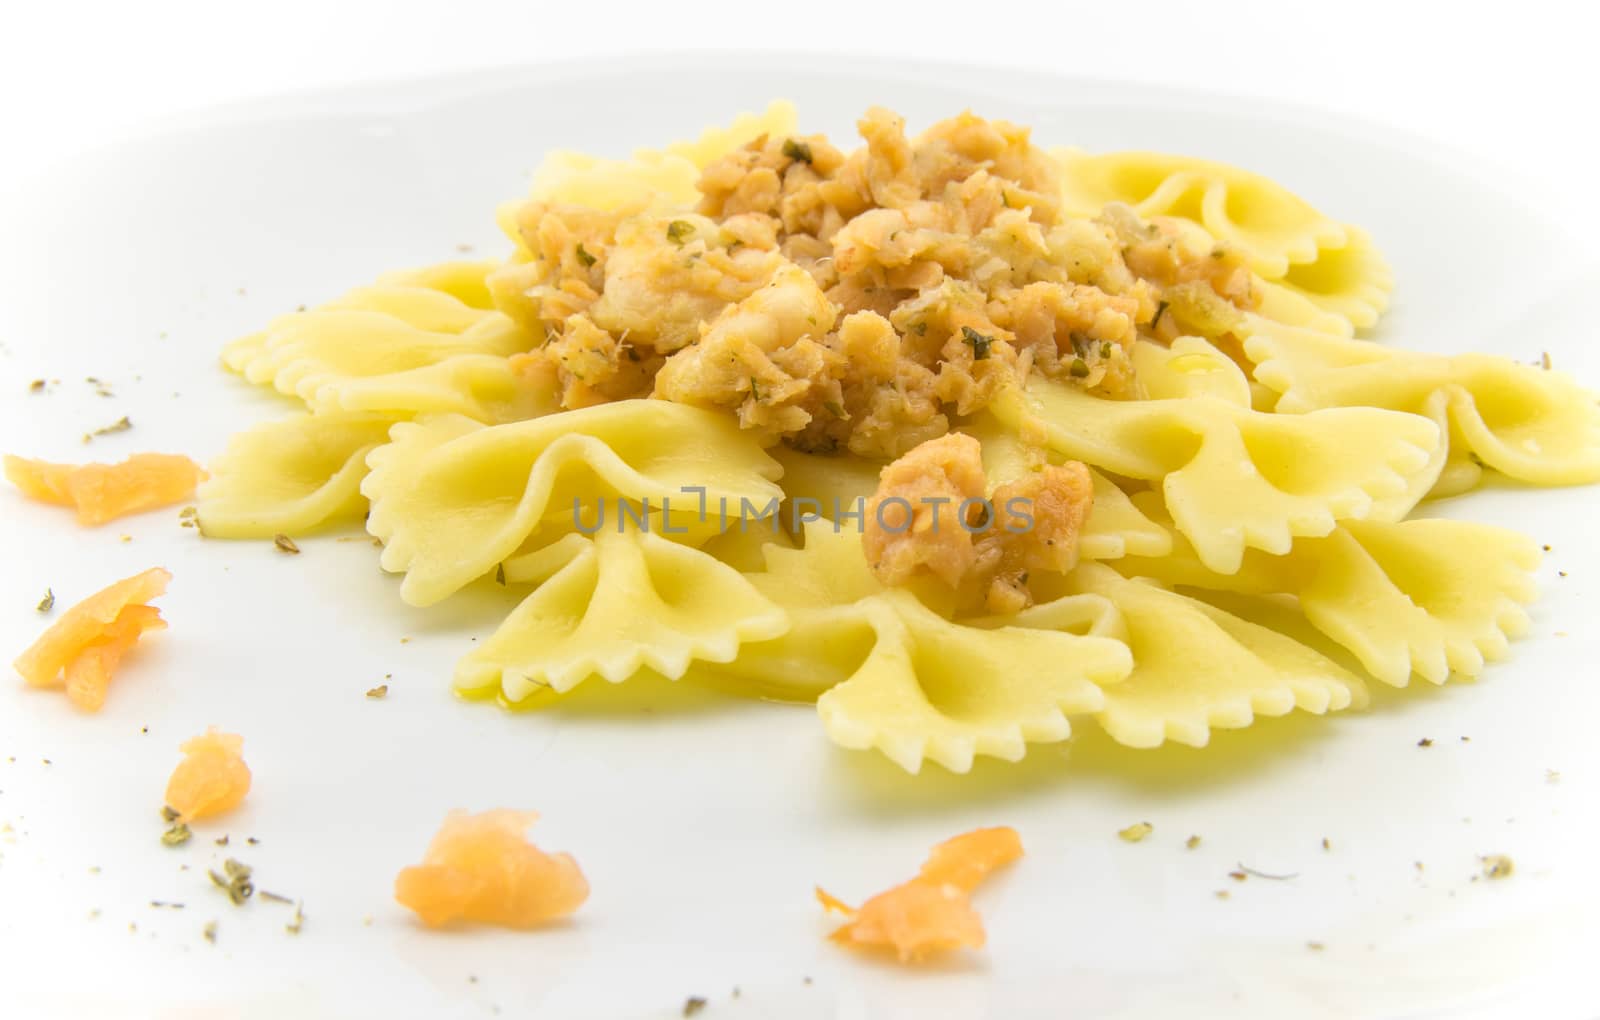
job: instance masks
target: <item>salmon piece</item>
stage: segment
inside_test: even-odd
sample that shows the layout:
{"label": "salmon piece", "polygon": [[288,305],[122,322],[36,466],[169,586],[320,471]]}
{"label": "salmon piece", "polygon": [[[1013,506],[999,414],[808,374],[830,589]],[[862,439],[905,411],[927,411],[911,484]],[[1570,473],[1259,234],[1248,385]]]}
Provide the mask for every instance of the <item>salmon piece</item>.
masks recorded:
{"label": "salmon piece", "polygon": [[825,909],[845,914],[851,919],[829,936],[838,943],[856,949],[892,948],[901,962],[914,963],[933,955],[961,948],[981,948],[987,939],[980,917],[970,904],[970,895],[989,873],[1020,857],[1023,851],[1018,834],[1008,826],[975,830],[936,845],[916,878],[871,898],[859,908],[852,908],[819,887],[816,896]]}
{"label": "salmon piece", "polygon": [[68,479],[76,469],[76,465],[59,464],[8,455],[3,459],[6,478],[28,497],[38,501],[70,506],[75,505],[68,488]]}
{"label": "salmon piece", "polygon": [[459,810],[450,812],[428,849],[422,865],[403,868],[395,882],[395,899],[418,914],[425,925],[439,927],[459,919],[521,929],[531,928],[574,912],[588,897],[589,885],[574,859],[569,854],[547,854],[528,842],[524,832],[539,816],[533,812],[497,809],[474,815]]}
{"label": "salmon piece", "polygon": [[75,507],[79,524],[95,526],[120,517],[168,505],[190,498],[206,472],[188,456],[142,452],[114,465],[95,463],[80,465],[59,464],[8,455],[4,458],[5,477],[27,496],[40,501]]}
{"label": "salmon piece", "polygon": [[1010,827],[994,827],[975,830],[952,838],[936,846],[920,870],[919,878],[936,883],[953,885],[970,894],[993,871],[1022,857],[1023,849],[1018,833]]}
{"label": "salmon piece", "polygon": [[225,813],[241,803],[250,789],[253,774],[242,759],[243,736],[222,732],[212,725],[204,734],[184,742],[179,749],[185,756],[171,775],[165,792],[165,803],[176,815],[175,821],[185,823],[203,817]]}
{"label": "salmon piece", "polygon": [[149,602],[164,592],[172,576],[163,568],[154,568],[117,582],[72,607],[15,660],[14,667],[31,686],[49,687],[63,682],[68,696],[79,707],[95,712],[103,705],[111,678],[123,655],[148,631],[166,628],[166,622]]}

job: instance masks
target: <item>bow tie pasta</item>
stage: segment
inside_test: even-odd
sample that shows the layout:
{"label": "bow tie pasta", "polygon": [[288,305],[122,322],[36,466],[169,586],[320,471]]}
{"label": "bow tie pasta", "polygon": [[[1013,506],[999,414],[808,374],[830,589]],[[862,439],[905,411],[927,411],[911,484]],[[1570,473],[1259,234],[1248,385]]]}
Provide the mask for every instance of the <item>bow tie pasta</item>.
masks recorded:
{"label": "bow tie pasta", "polygon": [[1566,374],[1518,363],[1502,357],[1470,353],[1451,356],[1399,351],[1251,317],[1244,332],[1244,351],[1255,363],[1255,376],[1279,395],[1276,407],[1279,412],[1298,414],[1339,407],[1380,407],[1439,417],[1465,448],[1454,452],[1515,479],[1537,485],[1589,484],[1600,480],[1600,403]]}
{"label": "bow tie pasta", "polygon": [[1139,151],[1092,154],[1073,148],[1052,151],[1061,166],[1064,205],[1078,214],[1092,217],[1110,205],[1123,204],[1144,218],[1169,217],[1194,224],[1218,240],[1236,245],[1271,293],[1267,300],[1298,324],[1316,325],[1315,319],[1326,316],[1324,328],[1347,333],[1373,326],[1386,308],[1394,274],[1365,230],[1332,220],[1276,182],[1237,167],[1192,157]]}
{"label": "bow tie pasta", "polygon": [[[444,416],[395,426],[391,442],[369,454],[370,471],[361,491],[372,503],[367,528],[386,545],[382,560],[385,569],[407,574],[400,595],[415,606],[435,603],[516,553],[532,536],[605,529],[608,509],[618,528],[625,503],[659,519],[658,529],[701,530],[705,524],[696,496],[714,503],[765,504],[776,498],[778,466],[734,423],[712,413],[664,401],[628,401],[488,428],[463,417]],[[672,517],[674,500],[678,501],[677,524]]]}
{"label": "bow tie pasta", "polygon": [[1130,747],[1207,743],[1211,731],[1298,709],[1317,714],[1367,706],[1370,687],[1480,676],[1527,627],[1537,553],[1522,535],[1462,520],[1410,519],[1420,500],[1471,489],[1486,468],[1534,486],[1600,481],[1600,412],[1592,395],[1566,376],[1479,354],[1423,355],[1351,338],[1383,315],[1394,276],[1371,236],[1251,170],[1187,156],[1040,149],[1026,127],[964,112],[914,133],[889,109],[865,110],[856,147],[801,131],[794,107],[777,103],[691,141],[611,159],[557,151],[537,170],[529,195],[499,209],[507,257],[392,273],[316,308],[284,315],[224,350],[227,368],[303,403],[305,412],[236,435],[200,490],[199,521],[208,536],[269,538],[364,519],[405,602],[426,607],[490,576],[523,596],[503,621],[486,620],[453,677],[458,691],[560,711],[564,694],[592,677],[618,684],[646,673],[764,699],[815,703],[823,734],[844,748],[875,750],[912,773],[928,761],[965,773],[981,755],[1016,761],[1034,743],[1065,740],[1084,716]]}
{"label": "bow tie pasta", "polygon": [[724,662],[734,658],[742,641],[777,637],[788,628],[788,617],[732,568],[707,553],[631,527],[620,531],[601,531],[584,547],[568,546],[573,558],[545,581],[507,618],[500,628],[461,662],[454,677],[458,691],[474,694],[497,686],[507,703],[519,703],[543,687],[562,694],[593,674],[617,684],[645,667],[673,680],[681,678],[693,660]]}

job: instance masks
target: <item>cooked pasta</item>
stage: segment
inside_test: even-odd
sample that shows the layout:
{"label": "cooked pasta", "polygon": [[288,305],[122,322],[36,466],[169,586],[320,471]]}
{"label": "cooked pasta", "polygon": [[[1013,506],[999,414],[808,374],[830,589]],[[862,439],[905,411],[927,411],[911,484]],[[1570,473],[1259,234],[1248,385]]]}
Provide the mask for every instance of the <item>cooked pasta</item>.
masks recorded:
{"label": "cooked pasta", "polygon": [[286,315],[226,348],[226,367],[304,403],[306,412],[236,436],[200,490],[199,521],[208,536],[296,534],[363,515],[405,602],[426,607],[490,576],[523,598],[456,667],[458,691],[559,711],[562,695],[589,679],[620,683],[647,673],[759,698],[815,703],[826,735],[842,748],[875,749],[909,772],[929,761],[962,773],[981,755],[1016,761],[1031,743],[1062,741],[1085,719],[1126,745],[1207,744],[1211,731],[1297,710],[1318,714],[1367,706],[1369,686],[1478,676],[1526,630],[1538,552],[1518,534],[1465,521],[1410,517],[1421,500],[1470,491],[1488,471],[1540,486],[1600,481],[1600,413],[1593,395],[1565,376],[1482,354],[1418,354],[1353,338],[1379,322],[1395,280],[1373,237],[1250,170],[1178,155],[1041,150],[1024,127],[962,113],[913,136],[890,110],[868,109],[853,152],[801,130],[795,108],[781,102],[699,138],[615,160],[557,151],[536,171],[529,196],[499,209],[508,257],[392,273],[320,307]]}
{"label": "cooked pasta", "polygon": [[773,638],[788,629],[785,613],[759,593],[740,573],[707,553],[630,526],[621,532],[602,530],[583,547],[567,546],[573,558],[539,585],[493,634],[462,661],[456,672],[456,688],[470,694],[496,687],[506,701],[516,704],[542,688],[561,694],[592,675],[618,684],[645,667],[671,680],[680,679],[694,661],[724,662],[733,659],[743,641]]}
{"label": "cooked pasta", "polygon": [[270,538],[276,534],[301,535],[331,523],[360,517],[367,507],[358,489],[367,471],[366,454],[386,441],[392,418],[375,415],[327,413],[314,415],[299,414],[260,425],[232,437],[224,454],[211,463],[211,476],[198,487],[198,520],[203,535],[224,538]]}

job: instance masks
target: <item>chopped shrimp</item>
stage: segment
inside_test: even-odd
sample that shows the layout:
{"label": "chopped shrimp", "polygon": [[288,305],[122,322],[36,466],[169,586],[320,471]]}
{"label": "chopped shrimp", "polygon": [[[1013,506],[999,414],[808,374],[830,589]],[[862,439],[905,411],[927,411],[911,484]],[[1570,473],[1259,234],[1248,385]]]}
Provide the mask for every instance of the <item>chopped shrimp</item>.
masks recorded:
{"label": "chopped shrimp", "polygon": [[502,304],[544,339],[518,361],[556,372],[567,408],[648,395],[737,412],[742,427],[801,451],[892,459],[949,430],[951,418],[973,416],[1031,373],[1117,400],[1138,394],[1129,351],[1141,337],[1166,344],[1178,335],[1198,335],[1227,346],[1244,312],[1259,305],[1261,288],[1240,253],[1175,220],[1142,221],[1126,206],[1109,206],[1092,220],[1063,209],[1059,163],[1032,142],[1027,128],[962,112],[909,137],[903,117],[874,106],[856,124],[864,145],[846,154],[820,136],[764,134],[704,165],[696,186],[702,197],[694,212],[638,208],[586,211],[530,200],[510,214],[520,251],[497,276]]}
{"label": "chopped shrimp", "polygon": [[881,470],[879,487],[868,502],[863,527],[863,550],[876,577],[886,585],[899,586],[928,571],[950,586],[976,592],[992,613],[1014,613],[1030,604],[1025,580],[1030,571],[1066,572],[1076,565],[1079,537],[1093,505],[1092,477],[1081,462],[1042,466],[988,492],[978,439],[959,433],[951,433],[919,445]]}
{"label": "chopped shrimp", "polygon": [[876,577],[888,585],[902,585],[924,567],[954,588],[977,562],[972,534],[966,530],[967,521],[959,515],[964,502],[983,498],[986,487],[978,439],[959,433],[952,433],[923,443],[882,469],[879,487],[868,504],[862,546]]}

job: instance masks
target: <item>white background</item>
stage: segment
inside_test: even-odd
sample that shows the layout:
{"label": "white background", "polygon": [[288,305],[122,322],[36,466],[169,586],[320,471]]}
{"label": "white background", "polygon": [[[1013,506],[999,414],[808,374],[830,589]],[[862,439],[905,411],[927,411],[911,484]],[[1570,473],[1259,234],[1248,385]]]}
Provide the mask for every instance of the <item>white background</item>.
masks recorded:
{"label": "white background", "polygon": [[[0,188],[28,187],[29,178],[87,148],[144,130],[162,118],[238,99],[380,79],[554,59],[628,60],[625,53],[691,47],[712,52],[776,48],[818,49],[859,54],[868,66],[877,54],[1045,69],[1091,77],[1269,96],[1382,121],[1466,151],[1524,187],[1530,204],[1564,213],[1577,230],[1600,224],[1600,203],[1593,202],[1596,145],[1591,105],[1600,88],[1592,37],[1585,26],[1550,5],[1501,6],[1494,17],[1475,15],[1463,5],[1323,4],[1297,11],[1283,4],[1111,2],[1086,10],[1063,4],[979,3],[868,6],[860,0],[853,4],[659,4],[633,9],[614,3],[543,8],[531,0],[514,3],[310,3],[287,0],[243,8],[209,4],[33,5],[0,13]],[[348,886],[344,891],[314,887],[313,927],[297,942],[282,936],[260,914],[255,929],[230,916],[221,958],[236,960],[237,971],[211,958],[194,957],[201,968],[187,984],[219,983],[242,971],[287,959],[333,983],[350,963],[334,949],[365,946],[365,965],[407,971],[413,984],[392,983],[397,995],[407,987],[450,988],[465,1009],[507,994],[514,973],[576,969],[573,989],[642,981],[639,961],[655,955],[647,944],[617,952],[616,931],[635,931],[622,923],[624,905],[658,921],[642,938],[670,941],[682,905],[652,884],[670,864],[675,843],[694,853],[723,835],[737,847],[741,819],[732,812],[711,833],[669,834],[676,802],[630,803],[613,823],[623,839],[597,839],[579,823],[576,798],[565,804],[552,792],[538,799],[547,812],[551,848],[579,848],[597,876],[606,875],[583,929],[597,947],[608,931],[612,953],[590,952],[583,940],[544,943],[499,973],[487,968],[491,946],[507,955],[511,943],[484,935],[440,940],[418,932],[382,894],[392,858],[415,853],[438,814],[430,806],[438,799],[459,797],[462,787],[453,771],[426,789],[432,765],[416,762],[402,739],[369,749],[370,789],[426,801],[429,809],[368,813],[398,830],[384,835],[382,861],[363,860],[341,873],[323,860],[356,853],[356,844],[329,847],[295,836],[331,831],[348,812],[317,799],[311,781],[291,768],[295,742],[326,749],[331,740],[301,738],[298,730],[261,724],[250,729],[253,760],[260,763],[263,788],[290,789],[290,797],[261,797],[245,809],[265,822],[274,811],[286,820],[262,828],[274,837],[251,858],[267,873]],[[1411,874],[1407,856],[1397,877],[1362,874],[1359,884],[1340,869],[1324,868],[1326,886],[1343,889],[1345,884],[1393,914],[1397,903],[1427,902],[1442,908],[1455,885],[1466,882],[1461,864],[1473,850],[1514,850],[1519,864],[1517,884],[1496,885],[1501,911],[1480,918],[1502,917],[1510,895],[1550,896],[1549,874],[1565,880],[1581,868],[1582,838],[1556,843],[1546,832],[1573,833],[1570,818],[1545,809],[1569,803],[1574,816],[1592,794],[1574,753],[1563,759],[1559,749],[1574,746],[1592,724],[1580,710],[1559,718],[1522,711],[1510,700],[1476,702],[1502,711],[1504,727],[1458,725],[1450,713],[1467,711],[1471,702],[1459,697],[1430,701],[1425,731],[1415,710],[1365,717],[1345,737],[1406,750],[1430,796],[1418,799],[1403,783],[1372,782],[1364,796],[1338,808],[1352,819],[1337,834],[1361,832],[1388,818],[1418,857],[1427,857],[1441,877],[1435,889]],[[1210,802],[1166,801],[1130,783],[1091,785],[1077,792],[1076,809],[1040,835],[1042,842],[1068,832],[1079,856],[1071,858],[1078,874],[1094,876],[1107,902],[1150,906],[1177,887],[1211,907],[1208,885],[1233,858],[1190,856],[1174,867],[1152,842],[1141,859],[1113,839],[1107,817],[1126,822],[1149,815],[1160,819],[1160,840],[1203,828],[1222,854],[1232,845],[1249,846],[1252,862],[1267,867],[1299,858],[1286,849],[1260,857],[1276,844],[1229,831]],[[152,653],[144,689],[130,681],[123,704],[135,712],[172,694],[172,714],[144,748],[130,774],[159,776],[170,763],[177,733],[199,732],[200,715],[231,697],[225,685],[200,682],[226,676],[229,654],[220,627],[207,628],[207,608],[216,618],[240,616],[230,606],[201,607],[203,595],[175,593],[169,603],[174,620],[187,614],[196,624],[170,635],[169,647],[188,640],[186,668],[161,670]],[[27,852],[60,851],[46,869],[18,850],[16,857],[37,870],[11,872],[55,882],[54,868],[81,879],[83,863],[102,860],[93,835],[114,814],[97,810],[123,794],[91,782],[91,750],[85,746],[99,730],[69,729],[70,711],[62,705],[58,712],[25,721],[28,729],[49,738],[57,786],[33,780],[6,781],[13,804],[21,793],[75,790],[78,799],[59,805],[61,816],[82,815],[82,825],[48,824],[33,816]],[[198,918],[130,911],[125,903],[76,897],[51,918],[56,933],[89,931],[75,952],[51,952],[37,970],[54,988],[84,973],[126,973],[153,960],[170,966],[169,942],[192,945]],[[797,871],[866,890],[868,881],[932,840],[908,832],[907,813],[861,826],[881,830],[881,839],[852,845],[794,842],[809,859]],[[812,931],[825,925],[802,895],[769,934],[816,955],[784,959],[786,967],[819,975],[816,995],[835,994],[826,965],[849,980],[882,977],[837,956]],[[724,1007],[728,985],[756,971],[771,947],[761,938],[750,938],[743,954],[707,952],[701,969],[674,975],[662,997],[663,1017],[677,1011],[675,996],[695,990],[720,997],[713,1009]],[[1103,995],[1113,979],[1139,984],[1142,956],[1113,962],[1093,953],[1101,941],[1107,957],[1126,944],[1082,928],[1074,935],[1082,952],[1063,979],[1080,999]],[[1526,758],[1536,768],[1486,777],[1466,771],[1500,759],[1445,755],[1446,743],[1429,759],[1412,750],[1416,734],[1473,732],[1472,752]],[[1325,973],[1330,996],[1344,986],[1385,977],[1364,953],[1364,940],[1351,935],[1337,941],[1316,962],[1333,961]],[[1552,600],[1541,627],[1580,633],[1588,610],[1585,563],[1568,557],[1550,564],[1574,570],[1566,601]],[[230,550],[237,565],[236,589],[266,591],[282,581],[287,563],[266,548]],[[14,968],[26,945],[61,946],[60,938],[41,938],[40,919],[0,901],[4,954]],[[232,301],[223,314],[240,320],[238,329],[281,306],[284,295],[270,292],[270,276],[248,273],[250,297],[215,286]],[[1502,964],[1562,939],[1550,930],[1488,929],[1489,962]],[[1542,635],[1518,651],[1531,681],[1571,674],[1562,644]],[[1575,519],[1576,494],[1559,493],[1517,509],[1540,534]],[[1291,924],[1314,900],[1290,897],[1297,890],[1262,882],[1255,908]],[[451,725],[500,735],[500,744],[484,741],[481,748],[501,747],[522,721],[489,713],[454,713]],[[942,983],[920,985],[921,999],[905,999],[903,987],[894,990],[910,1011],[936,1000],[958,1014],[963,1009],[958,974]],[[92,277],[83,296],[115,299],[155,273],[119,272],[114,261],[103,278]],[[1270,973],[1281,961],[1306,957],[1298,932],[1242,965],[1251,972]],[[473,794],[488,803],[514,803],[525,792],[515,775],[481,777]],[[1281,798],[1299,782],[1345,788],[1324,775],[1318,754],[1300,761],[1300,774],[1271,778]],[[448,697],[435,682],[439,671],[413,667],[411,702],[425,708]],[[310,599],[296,606],[287,632],[319,633],[325,603]],[[103,565],[82,556],[70,566],[84,576],[67,580],[63,557],[52,561],[52,577],[86,591]],[[1018,958],[1028,946],[1001,940],[1022,937],[1023,929],[996,926],[994,959],[1004,964]],[[1504,266],[1507,289],[1537,290],[1528,277],[1547,269],[1525,259]],[[415,742],[432,733],[437,717],[415,709],[410,730],[387,730]],[[1312,822],[1289,818],[1281,843],[1314,846]],[[1521,792],[1518,827],[1486,812],[1509,797],[1508,791]],[[1482,965],[1482,958],[1466,953],[1443,958],[1441,974],[1450,975]],[[1044,916],[1056,906],[1018,884],[1014,900]],[[137,546],[116,546],[111,555],[141,559],[157,540],[140,531]],[[164,889],[109,872],[107,888],[139,891]],[[353,563],[368,550],[359,544],[327,547],[325,561],[341,556]],[[774,1015],[759,996],[766,989],[744,985],[751,1015]],[[80,907],[106,905],[106,921],[95,930],[81,920]],[[738,874],[760,890],[774,885],[763,864]],[[64,549],[79,536],[65,525],[40,557]],[[810,1008],[791,982],[781,988],[797,1017]],[[653,869],[633,858],[646,839],[663,860]],[[1241,894],[1221,916],[1249,932],[1239,912],[1249,904]],[[340,734],[341,718],[307,720],[309,730]],[[347,575],[377,591],[383,579],[352,566]],[[1559,787],[1543,784],[1545,766],[1560,766],[1567,777]],[[18,590],[32,596],[34,583],[8,559]],[[120,929],[127,916],[137,916],[143,927],[137,943]],[[1484,685],[1484,697],[1510,699],[1514,685]],[[1155,956],[1162,950],[1161,932],[1135,936]],[[1484,264],[1508,261],[1485,239]],[[38,286],[58,295],[74,282],[57,279]],[[481,993],[467,988],[466,974],[485,974]],[[116,342],[110,331],[101,331],[95,356]],[[649,735],[664,748],[679,736],[664,730]],[[377,708],[351,694],[350,714]],[[549,102],[582,104],[582,95],[552,95]],[[282,648],[282,661],[304,661],[299,648]],[[125,808],[148,823],[150,813],[142,802]],[[350,670],[352,693],[368,682],[364,674]],[[192,358],[192,372],[216,374],[210,364]],[[295,986],[288,965],[284,966],[285,1003]],[[403,710],[408,703],[398,695],[379,710]],[[794,813],[801,824],[815,816],[815,805]],[[400,633],[407,622],[397,615],[383,622]],[[864,860],[860,877],[848,873],[858,855]],[[90,312],[74,308],[71,320],[94,319]],[[367,911],[378,915],[371,930],[360,920]],[[224,336],[230,321],[205,324]],[[843,773],[813,775],[810,781],[837,780]],[[9,593],[6,605],[23,605],[22,594]],[[128,335],[151,335],[140,320]],[[371,654],[357,645],[354,650],[370,668]],[[132,736],[131,728],[119,736],[118,754]],[[0,1014],[27,1015],[27,1010],[8,1011],[0,995]],[[1239,941],[1218,938],[1217,944],[1232,951]],[[173,416],[170,426],[176,438],[184,420]],[[1174,869],[1210,869],[1203,878]],[[108,319],[129,313],[115,307],[102,314]],[[716,717],[706,725],[744,723]],[[1456,229],[1449,237],[1474,236],[1473,231]],[[1397,968],[1408,956],[1385,956]],[[234,393],[217,385],[216,400]],[[104,728],[126,719],[105,716]],[[131,839],[144,830],[124,825]],[[168,873],[174,889],[189,889]],[[397,647],[386,630],[384,648]],[[1395,894],[1384,882],[1405,886]],[[1251,944],[1253,955],[1270,947]],[[1457,929],[1464,941],[1476,933]],[[1494,272],[1477,275],[1478,286]],[[448,747],[475,749],[458,741]]]}
{"label": "white background", "polygon": [[620,2],[513,0],[287,0],[258,4],[186,0],[179,2],[22,3],[7,5],[0,26],[0,186],[8,187],[73,151],[125,134],[166,115],[247,97],[368,80],[577,57],[624,62],[628,52],[690,48],[718,51],[797,49],[961,60],[1285,99],[1384,121],[1473,152],[1521,179],[1587,227],[1600,222],[1600,203],[1592,202],[1598,150],[1593,105],[1600,92],[1600,66],[1586,5],[1575,3],[1410,3],[1399,0],[1302,4],[1256,0],[1218,2],[955,2],[873,3],[866,0]]}

